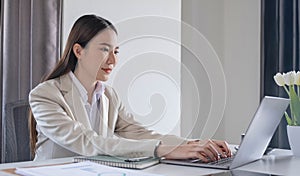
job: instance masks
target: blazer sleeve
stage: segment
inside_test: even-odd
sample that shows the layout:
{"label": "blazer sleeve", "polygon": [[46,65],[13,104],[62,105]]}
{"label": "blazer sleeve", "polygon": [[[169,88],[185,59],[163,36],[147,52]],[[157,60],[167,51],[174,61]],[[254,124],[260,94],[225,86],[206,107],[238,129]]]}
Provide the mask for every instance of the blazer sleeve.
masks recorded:
{"label": "blazer sleeve", "polygon": [[112,99],[114,99],[114,104],[117,104],[118,116],[115,131],[115,133],[124,138],[140,140],[143,139],[155,139],[159,140],[163,143],[161,144],[172,145],[179,145],[185,143],[187,143],[187,139],[183,138],[173,135],[163,135],[156,132],[152,130],[150,130],[142,126],[139,122],[135,121],[134,116],[126,110],[126,109],[122,102],[113,88],[110,88],[111,93],[113,94]]}
{"label": "blazer sleeve", "polygon": [[86,127],[76,119],[70,111],[63,97],[62,93],[55,85],[48,82],[44,82],[31,91],[29,97],[29,101],[33,115],[37,123],[37,127],[41,133],[42,133],[57,144],[71,151],[81,155],[85,155],[89,156],[93,155],[104,154],[134,156],[154,156],[154,151],[159,140],[154,139],[146,140],[134,140],[122,138],[113,138],[111,137],[105,138],[99,135],[92,130]]}

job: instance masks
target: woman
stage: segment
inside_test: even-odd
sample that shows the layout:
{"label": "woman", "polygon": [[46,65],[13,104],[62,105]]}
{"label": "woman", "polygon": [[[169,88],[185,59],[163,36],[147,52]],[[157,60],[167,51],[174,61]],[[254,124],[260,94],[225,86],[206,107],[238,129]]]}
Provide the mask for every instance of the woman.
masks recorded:
{"label": "woman", "polygon": [[117,56],[119,47],[117,45],[117,31],[113,25],[105,19],[94,15],[84,15],[77,20],[72,28],[68,38],[66,46],[61,59],[53,70],[45,79],[45,80],[30,92],[29,99],[32,113],[30,118],[31,132],[31,146],[35,151],[35,160],[81,155],[91,156],[92,155],[104,154],[133,157],[146,156],[165,157],[171,159],[176,159],[199,158],[204,161],[213,160],[232,155],[225,142],[208,140],[202,141],[189,141],[182,138],[171,135],[162,135],[146,129],[136,122],[131,114],[127,113],[114,89],[102,83],[107,81],[111,72],[117,63]]}

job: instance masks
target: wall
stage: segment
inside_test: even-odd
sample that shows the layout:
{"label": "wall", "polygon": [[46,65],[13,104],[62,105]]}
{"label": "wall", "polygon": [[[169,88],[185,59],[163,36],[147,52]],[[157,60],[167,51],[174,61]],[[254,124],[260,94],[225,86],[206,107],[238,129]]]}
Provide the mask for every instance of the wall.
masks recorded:
{"label": "wall", "polygon": [[[110,82],[117,90],[129,109],[146,125],[163,133],[181,134],[185,136],[197,138],[205,138],[212,137],[226,140],[231,143],[239,143],[240,134],[245,131],[259,103],[260,55],[260,0],[195,0],[185,1],[173,0],[161,1],[157,0],[149,1],[130,0],[126,1],[107,1],[91,0],[87,1],[75,0],[64,0],[63,31],[64,42],[72,24],[77,17],[86,13],[96,13],[113,21],[118,26],[121,46],[120,62],[113,74]],[[183,22],[180,29],[180,17]],[[181,122],[178,118],[181,112]],[[182,93],[180,102],[180,88]],[[151,15],[150,19],[144,16]],[[182,29],[182,37],[179,36]],[[181,70],[181,82],[180,79],[180,68]],[[182,57],[180,62],[181,51]]]}
{"label": "wall", "polygon": [[144,126],[162,133],[170,133],[180,135],[180,58],[181,54],[180,45],[180,32],[181,4],[181,0],[150,0],[146,1],[134,0],[128,0],[124,1],[112,0],[108,1],[102,0],[64,0],[63,13],[63,47],[65,44],[67,35],[72,25],[77,18],[83,14],[89,14],[94,13],[110,20],[116,25],[119,35],[120,50],[118,66],[114,70],[108,83],[112,85],[118,92],[128,110],[134,114],[138,121],[142,122]]}
{"label": "wall", "polygon": [[[208,47],[215,49],[215,55],[209,55],[210,62],[218,61],[215,68],[211,67],[205,62],[205,54],[196,55],[187,48],[183,46],[182,53],[182,62],[189,72],[182,70],[182,134],[197,138],[205,138],[212,137],[226,140],[231,143],[238,143],[240,140],[240,134],[245,131],[259,103],[260,62],[260,0],[247,0],[243,1],[235,0],[203,0],[199,1],[182,1],[182,20],[187,23],[193,26],[200,34],[195,33],[193,37],[188,30],[182,29],[182,43],[188,43],[197,44],[200,51],[204,46],[198,41],[204,41]],[[225,81],[217,89],[212,80],[218,78],[220,82]],[[216,111],[220,114],[220,120],[211,114]],[[194,97],[193,89],[198,91],[198,98]],[[223,96],[218,94],[218,92],[225,92],[225,102]],[[212,105],[217,103],[220,109],[215,109]],[[215,77],[214,72],[220,74]],[[215,120],[208,120],[213,117]],[[222,76],[219,72],[224,73]],[[218,65],[221,64],[221,69]]]}

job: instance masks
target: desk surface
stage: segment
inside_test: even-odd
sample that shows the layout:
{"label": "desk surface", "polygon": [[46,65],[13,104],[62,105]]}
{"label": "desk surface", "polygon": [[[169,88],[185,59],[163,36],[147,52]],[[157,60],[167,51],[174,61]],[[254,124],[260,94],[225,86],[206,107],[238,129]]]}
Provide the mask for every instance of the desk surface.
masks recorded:
{"label": "desk surface", "polygon": [[277,175],[281,175],[290,176],[300,175],[300,157],[297,157],[293,156],[290,150],[276,149],[274,149],[274,150],[260,160],[257,161],[238,168],[239,170],[252,171]]}
{"label": "desk surface", "polygon": [[[300,171],[300,158],[294,157],[289,150],[275,149],[267,155],[262,158],[262,159],[244,166],[238,168],[237,170],[250,171],[261,173],[265,173],[277,175],[281,175],[290,176],[299,175]],[[151,173],[162,174],[168,176],[180,176],[184,175],[197,176],[201,175],[214,174],[224,172],[224,170],[212,169],[194,167],[163,164],[159,164],[152,167],[142,170],[145,172]],[[26,162],[9,163],[5,164],[0,164],[0,171],[0,175],[13,175],[6,172],[1,171],[1,170],[11,168],[31,166],[35,166],[52,164],[56,164],[72,162],[74,158],[62,158],[60,159],[55,159],[39,162],[30,161]]]}

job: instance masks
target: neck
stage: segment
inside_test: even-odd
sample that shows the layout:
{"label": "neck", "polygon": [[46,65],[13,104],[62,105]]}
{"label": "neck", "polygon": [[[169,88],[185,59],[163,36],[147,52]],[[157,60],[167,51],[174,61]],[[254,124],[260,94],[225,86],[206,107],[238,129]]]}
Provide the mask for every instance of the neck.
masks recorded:
{"label": "neck", "polygon": [[76,69],[75,68],[74,74],[76,77],[80,82],[86,90],[87,92],[88,98],[88,102],[91,104],[93,92],[94,92],[96,81],[93,79],[92,79],[86,75],[85,74],[81,74],[81,72]]}

